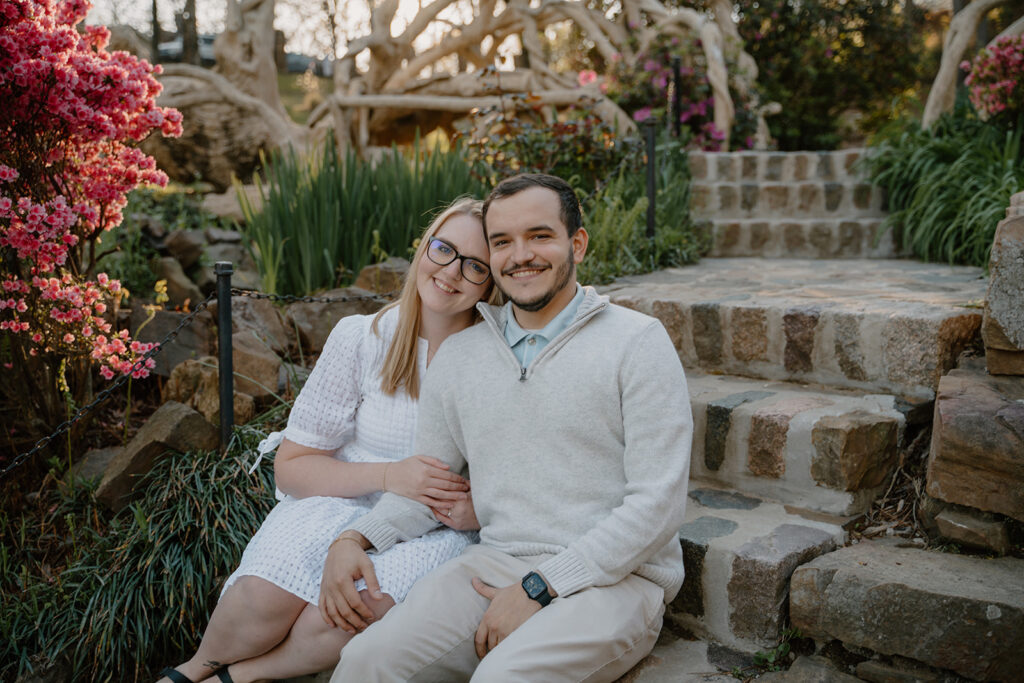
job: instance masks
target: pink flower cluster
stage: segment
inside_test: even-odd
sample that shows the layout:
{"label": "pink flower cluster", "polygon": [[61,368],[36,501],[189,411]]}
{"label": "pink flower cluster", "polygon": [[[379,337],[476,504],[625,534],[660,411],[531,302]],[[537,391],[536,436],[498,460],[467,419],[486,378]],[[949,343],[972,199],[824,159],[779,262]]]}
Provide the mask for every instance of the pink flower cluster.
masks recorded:
{"label": "pink flower cluster", "polygon": [[982,119],[987,120],[998,116],[1015,117],[1024,113],[1024,36],[1002,38],[980,52],[972,62],[965,61],[960,64],[961,69],[969,72],[965,79],[965,83],[968,87],[970,101]]}
{"label": "pink flower cluster", "polygon": [[103,376],[131,372],[133,361],[149,347],[129,340],[126,332],[111,333],[111,323],[104,317],[110,298],[118,295],[120,283],[101,273],[92,281],[87,275],[94,262],[86,263],[102,233],[120,224],[127,193],[142,184],[165,185],[167,180],[152,158],[130,145],[157,131],[166,136],[181,135],[181,113],[155,105],[161,86],[154,76],[160,69],[125,52],[106,52],[110,32],[105,27],[87,26],[81,33],[76,29],[91,7],[89,0],[0,0],[0,165],[0,257],[6,265],[17,264],[0,275],[0,330],[27,336],[30,352],[90,357],[100,362]]}

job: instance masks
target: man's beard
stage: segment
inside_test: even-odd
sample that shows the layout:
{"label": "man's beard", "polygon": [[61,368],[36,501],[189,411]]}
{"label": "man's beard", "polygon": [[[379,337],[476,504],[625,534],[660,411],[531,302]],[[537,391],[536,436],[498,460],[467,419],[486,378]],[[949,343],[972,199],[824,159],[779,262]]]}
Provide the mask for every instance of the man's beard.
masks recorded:
{"label": "man's beard", "polygon": [[[504,295],[518,308],[527,312],[536,312],[548,305],[553,299],[568,283],[574,274],[574,265],[573,254],[570,249],[567,259],[559,267],[556,273],[556,282],[551,288],[532,301],[517,299],[502,288],[495,278],[495,283]],[[523,264],[527,267],[532,264]]]}

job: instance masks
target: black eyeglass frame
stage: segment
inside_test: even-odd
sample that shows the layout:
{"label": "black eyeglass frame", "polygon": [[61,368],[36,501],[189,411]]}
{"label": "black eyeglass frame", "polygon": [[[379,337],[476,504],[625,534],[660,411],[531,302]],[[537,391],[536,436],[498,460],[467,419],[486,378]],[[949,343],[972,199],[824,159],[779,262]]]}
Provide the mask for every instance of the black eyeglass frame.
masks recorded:
{"label": "black eyeglass frame", "polygon": [[[429,260],[439,266],[447,266],[457,259],[460,260],[460,271],[464,279],[473,284],[478,285],[485,284],[491,276],[491,270],[488,264],[476,258],[460,254],[458,250],[450,242],[438,237],[431,237],[426,250],[426,255]],[[431,255],[431,248],[434,242],[439,242],[452,250],[453,254],[452,258],[444,262],[440,262]],[[487,273],[483,280],[478,282],[468,275],[465,268],[468,260],[483,267]]]}

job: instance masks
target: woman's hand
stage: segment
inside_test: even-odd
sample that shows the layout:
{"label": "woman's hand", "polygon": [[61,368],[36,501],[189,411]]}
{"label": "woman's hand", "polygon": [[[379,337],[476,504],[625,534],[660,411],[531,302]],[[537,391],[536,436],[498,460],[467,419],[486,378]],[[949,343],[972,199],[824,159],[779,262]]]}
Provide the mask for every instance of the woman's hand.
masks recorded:
{"label": "woman's hand", "polygon": [[465,499],[455,501],[450,507],[432,507],[431,509],[436,519],[452,529],[461,530],[477,530],[481,528],[475,514],[475,510],[472,501],[471,492],[467,492]]}
{"label": "woman's hand", "polygon": [[469,489],[469,482],[462,477],[449,471],[449,465],[435,458],[421,455],[415,455],[398,462],[387,464],[382,484],[385,490],[411,499],[433,508],[450,508],[454,502],[467,498]]}

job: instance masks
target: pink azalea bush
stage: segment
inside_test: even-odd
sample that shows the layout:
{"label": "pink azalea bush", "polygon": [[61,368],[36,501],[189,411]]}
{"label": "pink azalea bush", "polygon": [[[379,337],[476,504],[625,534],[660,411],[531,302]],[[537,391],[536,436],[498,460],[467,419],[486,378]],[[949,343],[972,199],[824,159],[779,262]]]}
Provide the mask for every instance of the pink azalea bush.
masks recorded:
{"label": "pink azalea bush", "polygon": [[969,90],[970,101],[983,120],[998,118],[1013,120],[1024,113],[1024,36],[1001,38],[993,45],[982,50],[971,62],[964,60],[960,68],[968,72],[965,82]]}
{"label": "pink azalea bush", "polygon": [[[5,266],[0,273],[0,330],[10,338],[13,357],[92,358],[105,378],[132,371],[133,361],[152,346],[130,340],[127,331],[113,331],[109,307],[122,293],[119,282],[97,271],[102,234],[121,223],[127,192],[143,184],[165,185],[168,179],[151,158],[131,145],[157,130],[167,137],[181,135],[181,113],[154,104],[161,87],[154,76],[160,69],[125,52],[106,52],[110,32],[105,27],[89,26],[76,30],[92,5],[86,0],[0,0],[0,258]],[[134,376],[147,376],[148,368],[134,369]]]}

